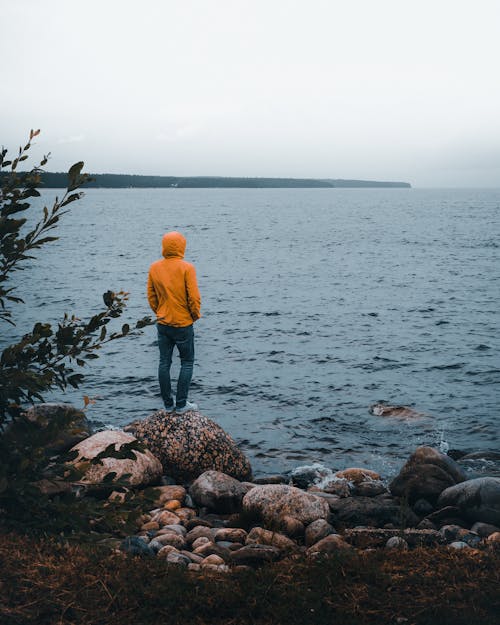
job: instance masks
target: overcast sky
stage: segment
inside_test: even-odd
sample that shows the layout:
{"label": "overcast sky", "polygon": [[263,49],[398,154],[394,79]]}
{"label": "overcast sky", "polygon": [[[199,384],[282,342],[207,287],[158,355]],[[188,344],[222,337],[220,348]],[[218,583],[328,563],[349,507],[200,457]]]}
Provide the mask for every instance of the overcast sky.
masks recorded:
{"label": "overcast sky", "polygon": [[87,171],[171,175],[206,175],[353,178],[408,181],[417,186],[500,186],[500,0],[489,0],[111,0],[0,0],[1,116],[0,144],[13,149],[23,142],[31,127],[43,129],[34,153],[52,152],[48,170],[61,171],[77,160],[85,160]]}

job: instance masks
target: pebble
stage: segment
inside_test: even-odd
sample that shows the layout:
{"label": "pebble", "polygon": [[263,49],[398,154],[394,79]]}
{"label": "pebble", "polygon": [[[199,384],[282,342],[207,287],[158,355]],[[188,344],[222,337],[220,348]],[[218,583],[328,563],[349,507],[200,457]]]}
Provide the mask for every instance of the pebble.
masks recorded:
{"label": "pebble", "polygon": [[218,565],[225,564],[225,563],[224,559],[219,556],[215,554],[211,554],[204,558],[201,563],[203,567],[207,565]]}
{"label": "pebble", "polygon": [[470,547],[466,542],[462,541],[455,541],[451,543],[450,543],[449,547],[459,550],[464,549],[470,549]]}
{"label": "pebble", "polygon": [[205,536],[200,536],[194,540],[192,544],[192,548],[195,549],[205,544],[213,542],[207,537]]}
{"label": "pebble", "polygon": [[222,541],[239,542],[244,543],[247,537],[247,533],[244,529],[236,528],[222,528],[216,530],[214,537],[216,541]]}
{"label": "pebble", "polygon": [[164,506],[165,509],[170,511],[174,511],[180,508],[181,508],[182,503],[181,505],[180,501],[173,499],[175,500],[168,501]]}
{"label": "pebble", "polygon": [[186,542],[184,538],[180,535],[174,532],[169,532],[171,533],[162,534],[155,537],[155,540],[164,546],[169,545],[173,546],[178,549],[182,549],[186,546]]}
{"label": "pebble", "polygon": [[170,545],[166,545],[157,553],[158,557],[165,557],[169,555],[170,553],[174,552],[178,552],[178,551],[174,546]]}
{"label": "pebble", "polygon": [[408,550],[409,546],[406,540],[405,541],[402,537],[394,536],[387,540],[385,547],[387,549]]}
{"label": "pebble", "polygon": [[190,558],[180,553],[176,552],[172,552],[167,555],[166,561],[169,563],[184,567],[187,567],[191,562]]}
{"label": "pebble", "polygon": [[164,510],[158,514],[155,519],[160,526],[173,525],[179,525],[181,522],[180,518],[172,512],[168,510]]}
{"label": "pebble", "polygon": [[143,531],[154,530],[158,530],[160,527],[159,523],[155,521],[149,521],[141,526],[141,530]]}
{"label": "pebble", "polygon": [[186,533],[186,538],[187,542],[192,544],[197,538],[201,537],[205,537],[212,541],[213,539],[213,533],[211,529],[203,526],[197,526]]}

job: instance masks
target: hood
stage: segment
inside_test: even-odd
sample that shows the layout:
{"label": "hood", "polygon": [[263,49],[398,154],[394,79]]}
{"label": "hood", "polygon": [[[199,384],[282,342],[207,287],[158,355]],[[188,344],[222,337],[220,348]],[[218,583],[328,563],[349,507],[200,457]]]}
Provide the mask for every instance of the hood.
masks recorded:
{"label": "hood", "polygon": [[180,233],[176,231],[172,231],[165,234],[162,239],[162,253],[163,257],[168,258],[176,257],[177,258],[183,258],[184,256],[186,245],[186,240],[184,236]]}

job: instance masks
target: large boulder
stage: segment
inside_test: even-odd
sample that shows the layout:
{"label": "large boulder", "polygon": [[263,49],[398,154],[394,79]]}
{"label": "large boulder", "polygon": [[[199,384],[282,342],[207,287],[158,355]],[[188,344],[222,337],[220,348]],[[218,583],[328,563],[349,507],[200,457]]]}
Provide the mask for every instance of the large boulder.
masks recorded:
{"label": "large boulder", "polygon": [[82,474],[80,481],[85,484],[91,484],[112,483],[121,479],[129,486],[146,486],[156,481],[162,475],[162,466],[159,460],[132,436],[124,432],[116,430],[106,430],[95,434],[73,447],[71,451],[77,452],[77,456],[71,461]]}
{"label": "large boulder", "polygon": [[136,421],[125,428],[145,444],[161,462],[166,473],[180,479],[192,480],[208,470],[216,470],[242,481],[251,479],[251,467],[249,461],[239,449],[234,441],[218,424],[195,410],[180,415],[161,410],[142,421]]}
{"label": "large boulder", "polygon": [[91,429],[84,412],[69,404],[59,403],[44,403],[35,405],[22,412],[22,418],[43,432],[40,438],[45,441],[44,446],[49,452],[58,453],[63,453],[81,441],[89,437],[91,433]]}
{"label": "large boulder", "polygon": [[443,508],[449,506],[458,508],[459,514],[465,519],[470,522],[475,522],[479,521],[496,525],[500,525],[500,478],[496,477],[483,477],[462,482],[448,488],[441,493],[437,503],[438,507]]}
{"label": "large boulder", "polygon": [[243,498],[243,509],[246,513],[256,516],[274,528],[279,526],[283,517],[288,516],[298,520],[306,525],[320,518],[327,519],[329,512],[329,507],[327,501],[315,495],[303,491],[295,487],[286,485],[259,485],[251,489]]}
{"label": "large boulder", "polygon": [[206,507],[216,512],[223,514],[236,512],[240,510],[243,497],[249,488],[234,478],[218,471],[211,470],[205,472],[196,479],[191,486],[189,492],[195,504]]}
{"label": "large boulder", "polygon": [[392,498],[385,495],[380,495],[373,497],[355,497],[343,498],[330,502],[330,508],[334,515],[336,525],[347,527],[361,526],[379,527],[389,524],[400,526],[402,522],[407,526],[413,526],[418,523],[418,519],[408,506],[402,506]]}
{"label": "large boulder", "polygon": [[442,491],[449,487],[466,480],[466,475],[460,466],[450,457],[431,447],[422,446],[417,448],[396,477],[391,482],[389,488],[394,495],[405,497],[412,503],[419,499],[425,499],[433,503],[437,500]]}

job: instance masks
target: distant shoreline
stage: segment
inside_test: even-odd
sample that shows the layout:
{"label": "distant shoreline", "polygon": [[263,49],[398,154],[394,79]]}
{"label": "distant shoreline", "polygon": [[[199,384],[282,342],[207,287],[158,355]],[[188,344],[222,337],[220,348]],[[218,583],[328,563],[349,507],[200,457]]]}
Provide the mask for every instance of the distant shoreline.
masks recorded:
{"label": "distant shoreline", "polygon": [[[187,177],[156,176],[115,174],[92,174],[92,181],[83,186],[87,188],[411,188],[411,184],[407,182],[355,180],[337,179],[268,178],[252,177],[213,177],[209,176]],[[63,173],[43,172],[41,176],[43,187],[48,188],[67,188],[67,175]]]}

